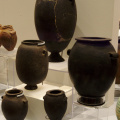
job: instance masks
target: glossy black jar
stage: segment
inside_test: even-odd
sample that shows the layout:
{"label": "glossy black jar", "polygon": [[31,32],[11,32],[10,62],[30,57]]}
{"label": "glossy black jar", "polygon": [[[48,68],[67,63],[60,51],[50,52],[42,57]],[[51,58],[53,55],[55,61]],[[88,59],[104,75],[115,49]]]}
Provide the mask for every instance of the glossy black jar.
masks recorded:
{"label": "glossy black jar", "polygon": [[36,29],[38,36],[40,39],[45,41],[46,42],[46,46],[49,52],[50,50],[51,54],[49,57],[49,61],[52,62],[61,62],[65,60],[59,55],[59,52],[63,51],[66,48],[70,41],[73,35],[75,28],[76,24],[76,20],[77,16],[75,0],[36,0],[35,11],[35,23]]}
{"label": "glossy black jar", "polygon": [[47,75],[48,69],[48,55],[47,50],[45,46],[45,42],[44,41],[36,40],[26,40],[22,42],[18,49],[16,57],[16,70],[19,78],[22,82],[27,84],[26,89],[31,90],[37,89],[37,84],[43,82]]}
{"label": "glossy black jar", "polygon": [[[118,67],[116,77],[116,84],[120,84],[120,57],[118,59]],[[118,43],[118,51],[119,57],[120,55],[120,38],[119,36]]]}
{"label": "glossy black jar", "polygon": [[47,114],[50,120],[61,120],[63,117],[66,111],[67,107],[67,98],[64,91],[60,90],[49,90],[51,91],[47,91],[45,96],[44,97],[44,107]]}
{"label": "glossy black jar", "polygon": [[79,103],[84,104],[90,106],[95,106],[104,104],[104,102],[103,98],[105,94],[108,90],[112,84],[114,80],[117,69],[117,61],[118,55],[113,47],[110,42],[110,39],[106,38],[96,37],[83,37],[79,38],[76,38],[77,41],[73,47],[70,53],[68,64],[68,66],[70,77],[79,95],[81,96],[78,101]]}
{"label": "glossy black jar", "polygon": [[28,102],[25,96],[24,95],[22,90],[18,89],[14,89],[6,91],[5,95],[2,97],[2,103],[1,108],[2,106],[2,111],[4,115],[7,120],[24,120],[27,114],[28,108]]}

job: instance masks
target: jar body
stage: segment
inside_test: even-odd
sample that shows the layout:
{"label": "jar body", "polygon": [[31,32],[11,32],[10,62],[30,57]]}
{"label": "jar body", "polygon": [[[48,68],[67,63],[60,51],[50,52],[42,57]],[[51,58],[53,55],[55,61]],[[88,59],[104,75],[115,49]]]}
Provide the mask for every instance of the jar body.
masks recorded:
{"label": "jar body", "polygon": [[104,104],[104,102],[102,99],[102,98],[108,90],[112,84],[114,80],[117,69],[117,61],[118,55],[115,51],[113,47],[109,41],[102,41],[102,38],[93,38],[88,38],[88,42],[87,40],[83,41],[81,37],[79,41],[78,39],[71,51],[68,62],[68,66],[70,77],[79,95],[83,97],[79,100],[78,101],[83,104],[92,106]]}
{"label": "jar body", "polygon": [[[116,76],[116,84],[120,84],[120,57],[118,59],[118,68]],[[120,55],[120,39],[118,42],[118,51],[119,57]]]}
{"label": "jar body", "polygon": [[[50,120],[61,120],[63,117],[66,111],[67,107],[67,97],[66,97],[64,92],[62,91],[61,93],[61,90],[51,90],[52,91],[48,91],[44,97],[44,107],[47,114]],[[57,95],[57,92],[59,91],[60,94]]]}
{"label": "jar body", "polygon": [[66,48],[70,41],[73,35],[75,29],[77,16],[75,0],[55,0],[51,1],[47,0],[38,0],[36,1],[35,10],[35,23],[36,29],[38,36],[40,39],[45,41],[46,43],[47,50],[51,52],[49,59],[50,62],[59,62],[63,61],[63,60],[59,54],[59,52],[60,52]]}
{"label": "jar body", "polygon": [[[17,73],[19,78],[22,82],[27,84],[26,89],[36,89],[36,84],[43,82],[47,75],[48,69],[48,55],[47,50],[45,46],[46,45],[40,45],[42,46],[36,45],[30,45],[33,44],[30,42],[36,43],[37,41],[39,45],[39,41],[40,40],[36,41],[32,40],[34,41],[28,41],[28,42],[32,44],[27,44],[22,43],[19,47],[17,52],[16,61],[16,67]],[[27,42],[26,40],[25,42]]]}
{"label": "jar body", "polygon": [[[13,95],[15,96],[11,95],[6,95],[2,97],[3,99],[2,98],[2,103],[1,108],[2,106],[2,111],[4,115],[7,120],[24,120],[24,119],[26,116],[28,109],[28,102],[25,96],[22,94],[21,96]],[[8,92],[11,90],[7,91]],[[14,91],[16,91],[15,89]]]}

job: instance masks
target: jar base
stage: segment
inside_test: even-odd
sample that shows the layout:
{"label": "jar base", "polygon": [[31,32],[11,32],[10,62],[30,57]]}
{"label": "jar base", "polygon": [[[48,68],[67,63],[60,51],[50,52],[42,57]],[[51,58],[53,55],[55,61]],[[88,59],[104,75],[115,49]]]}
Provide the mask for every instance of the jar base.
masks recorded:
{"label": "jar base", "polygon": [[87,97],[81,96],[77,101],[78,103],[88,106],[100,106],[104,104],[105,102],[104,97]]}
{"label": "jar base", "polygon": [[49,57],[49,62],[61,62],[66,61],[61,57],[63,56],[60,56],[59,52],[52,53],[52,51]]}
{"label": "jar base", "polygon": [[25,89],[30,90],[36,90],[38,88],[37,85],[27,85],[26,84]]}

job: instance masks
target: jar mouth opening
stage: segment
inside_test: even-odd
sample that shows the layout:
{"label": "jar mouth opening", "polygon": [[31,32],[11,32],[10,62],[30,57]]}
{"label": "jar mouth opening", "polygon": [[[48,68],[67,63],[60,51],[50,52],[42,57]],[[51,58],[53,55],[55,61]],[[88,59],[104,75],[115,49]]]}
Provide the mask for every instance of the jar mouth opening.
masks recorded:
{"label": "jar mouth opening", "polygon": [[9,90],[5,92],[7,94],[5,95],[12,96],[16,96],[24,93],[23,92],[23,91],[19,89],[11,89],[13,90]]}
{"label": "jar mouth opening", "polygon": [[111,41],[111,39],[110,38],[98,37],[77,37],[79,38],[75,38],[75,40],[82,41],[83,41],[86,42],[84,41],[89,42],[104,42]]}
{"label": "jar mouth opening", "polygon": [[45,41],[39,40],[25,40],[21,42],[23,43],[21,44],[32,45],[36,45],[40,46],[45,45]]}
{"label": "jar mouth opening", "polygon": [[47,93],[45,94],[53,96],[57,96],[61,95],[65,93],[63,90],[55,89],[57,90],[53,90],[47,91]]}

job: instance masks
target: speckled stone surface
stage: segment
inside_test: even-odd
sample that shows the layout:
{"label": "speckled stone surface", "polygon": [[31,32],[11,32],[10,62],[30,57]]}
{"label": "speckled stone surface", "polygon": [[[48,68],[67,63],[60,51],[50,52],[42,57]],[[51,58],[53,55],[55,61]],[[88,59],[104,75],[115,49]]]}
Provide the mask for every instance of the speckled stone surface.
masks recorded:
{"label": "speckled stone surface", "polygon": [[120,120],[120,97],[117,102],[116,109],[116,113],[118,120]]}

